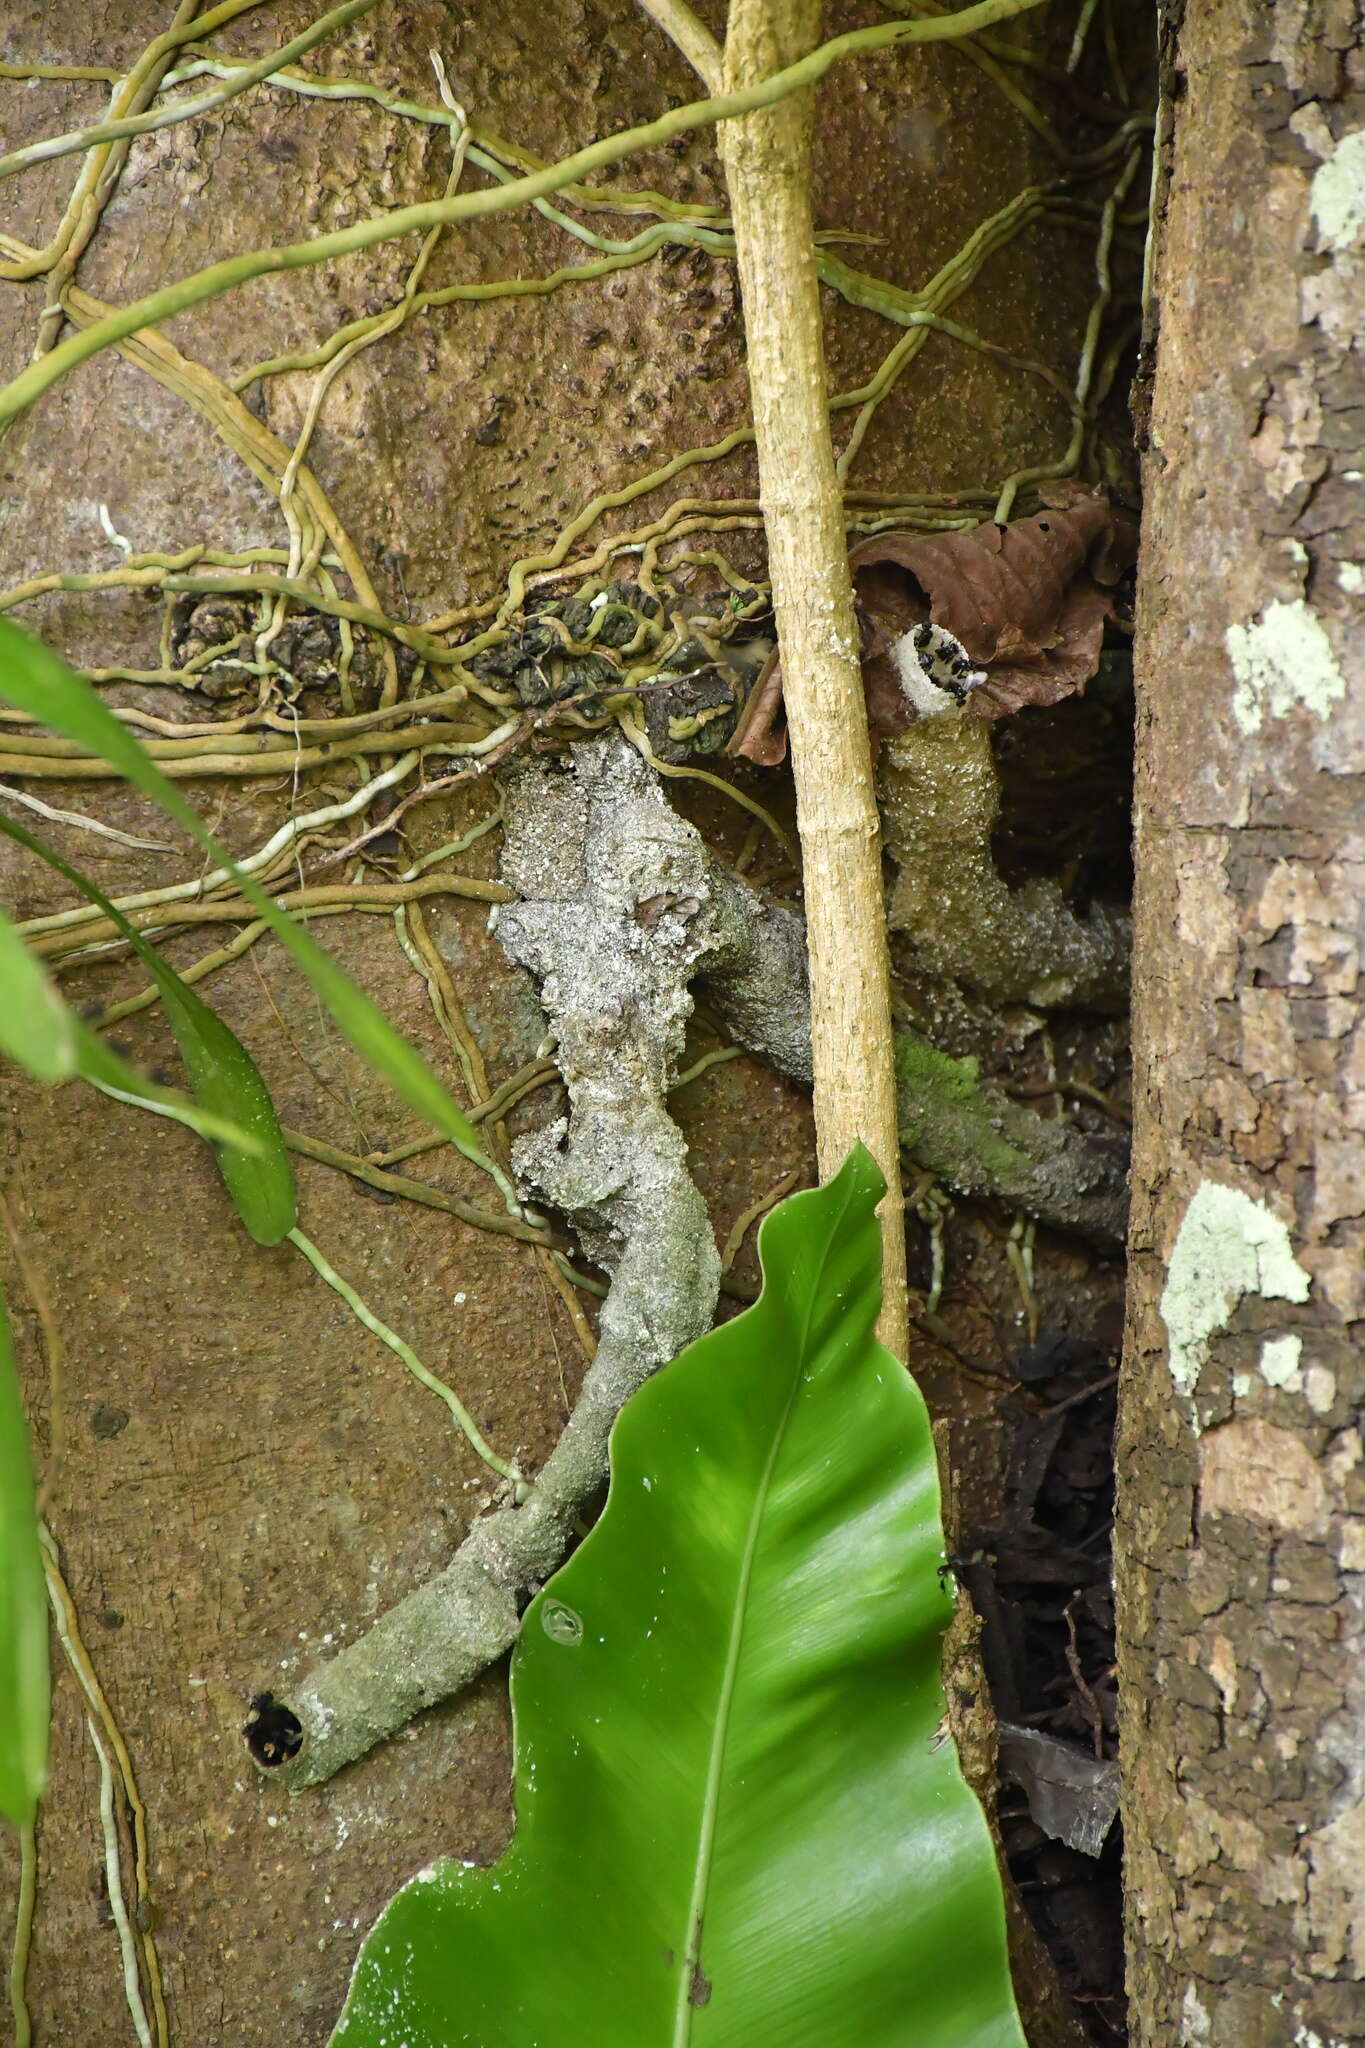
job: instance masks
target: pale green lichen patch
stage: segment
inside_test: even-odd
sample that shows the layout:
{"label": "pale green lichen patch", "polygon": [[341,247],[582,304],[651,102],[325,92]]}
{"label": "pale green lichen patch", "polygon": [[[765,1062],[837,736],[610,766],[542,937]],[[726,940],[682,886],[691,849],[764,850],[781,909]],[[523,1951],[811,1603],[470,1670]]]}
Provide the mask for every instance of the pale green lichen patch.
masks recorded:
{"label": "pale green lichen patch", "polygon": [[1256,620],[1228,628],[1225,638],[1237,685],[1233,699],[1233,713],[1240,730],[1248,736],[1259,731],[1267,714],[1283,718],[1299,705],[1325,720],[1334,704],[1346,695],[1346,683],[1327,635],[1318,617],[1301,598],[1289,602],[1273,600]]}
{"label": "pale green lichen patch", "polygon": [[1335,251],[1349,248],[1365,228],[1365,128],[1344,136],[1328,159],[1319,167],[1312,181],[1310,208],[1321,239]]}
{"label": "pale green lichen patch", "polygon": [[1302,1384],[1300,1361],[1302,1348],[1301,1339],[1293,1333],[1266,1340],[1261,1348],[1260,1373],[1268,1385],[1288,1391],[1300,1391]]}
{"label": "pale green lichen patch", "polygon": [[[1168,1364],[1178,1389],[1193,1398],[1212,1335],[1225,1325],[1240,1301],[1248,1294],[1303,1303],[1309,1295],[1310,1276],[1294,1257],[1286,1226],[1267,1206],[1237,1190],[1205,1180],[1196,1191],[1185,1212],[1170,1259],[1160,1309],[1168,1334]],[[1276,1357],[1287,1364],[1287,1353]]]}

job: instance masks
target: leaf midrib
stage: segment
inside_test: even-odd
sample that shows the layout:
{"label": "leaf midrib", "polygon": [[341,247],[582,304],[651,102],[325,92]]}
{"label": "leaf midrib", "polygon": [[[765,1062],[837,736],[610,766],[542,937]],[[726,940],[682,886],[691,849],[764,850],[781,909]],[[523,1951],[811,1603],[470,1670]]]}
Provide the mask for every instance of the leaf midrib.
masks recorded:
{"label": "leaf midrib", "polygon": [[846,1197],[839,1216],[832,1221],[812,1284],[796,1354],[799,1363],[768,1456],[749,1519],[709,1758],[682,1958],[671,2048],[686,2048],[691,2039],[694,1977],[700,1962],[700,1944],[713,1855],[721,1775],[724,1762],[755,1555],[773,1473],[806,1372],[810,1332],[829,1254],[852,1197]]}

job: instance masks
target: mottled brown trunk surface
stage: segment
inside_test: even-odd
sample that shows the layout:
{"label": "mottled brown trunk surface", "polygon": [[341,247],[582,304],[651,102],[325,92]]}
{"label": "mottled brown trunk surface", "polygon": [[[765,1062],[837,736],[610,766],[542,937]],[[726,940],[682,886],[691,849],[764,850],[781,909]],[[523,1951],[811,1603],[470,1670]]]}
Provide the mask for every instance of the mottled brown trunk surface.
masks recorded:
{"label": "mottled brown trunk surface", "polygon": [[1156,284],[1160,316],[1139,638],[1139,885],[1135,1194],[1130,1321],[1120,1445],[1121,1644],[1132,2005],[1139,2048],[1333,2048],[1365,2040],[1365,1466],[1362,1462],[1365,1164],[1365,1033],[1358,998],[1365,734],[1360,645],[1346,630],[1361,584],[1359,355],[1365,38],[1350,0],[1195,0],[1166,24],[1168,167]]}
{"label": "mottled brown trunk surface", "polygon": [[[87,1645],[128,1745],[148,1813],[151,1906],[175,2048],[319,2048],[336,2016],[360,1935],[398,1883],[439,1853],[491,1859],[511,1830],[505,1688],[501,1672],[326,1786],[291,1801],[252,1771],[239,1732],[254,1688],[285,1683],[448,1560],[484,1494],[484,1474],[445,1416],[287,1247],[261,1253],[233,1223],[209,1157],[189,1136],[113,1103],[21,1085],[8,1073],[3,1168],[8,1200],[64,1336],[67,1446],[50,1512]],[[733,265],[695,249],[536,299],[450,306],[355,358],[328,395],[309,457],[395,618],[414,620],[499,590],[510,559],[541,547],[590,499],[746,422],[747,399]],[[443,132],[257,88],[205,120],[139,141],[78,275],[85,289],[117,304],[230,251],[294,239],[442,189],[450,155]],[[279,507],[188,406],[111,352],[54,391],[0,450],[3,578],[117,567],[97,508],[139,549],[284,540]],[[300,1161],[301,1221],[331,1261],[464,1397],[485,1429],[533,1470],[551,1446],[583,1365],[570,1328],[525,1249]],[[1054,174],[1040,140],[964,57],[945,50],[846,67],[822,88],[816,148],[817,222],[877,239],[845,253],[901,285],[918,286],[1022,186]],[[431,0],[392,0],[317,52],[316,65],[433,102],[432,46],[473,118],[549,158],[695,94],[677,53],[623,0],[554,0],[460,11]],[[58,1659],[53,1781],[39,1824],[41,1882],[29,1999],[44,2048],[132,2041],[103,1876],[97,1768],[76,1683]],[[1068,413],[1055,390],[936,339],[880,412],[857,478],[879,492],[981,485],[1065,445]],[[264,944],[204,985],[257,1057],[288,1123],[352,1151],[401,1143],[415,1123],[351,1056],[275,949]],[[988,1518],[1001,1472],[998,1370],[1028,1339],[1001,1225],[953,1219],[942,1323],[956,1351],[918,1340],[914,1364],[951,1431],[965,1501]],[[813,1177],[808,1106],[799,1092],[748,1058],[714,1068],[673,1099],[719,1234],[787,1171]],[[410,244],[253,286],[171,323],[176,347],[225,376],[393,303],[416,249]],[[982,333],[1071,373],[1093,284],[1092,237],[1038,226],[989,262],[961,312]],[[477,904],[441,900],[428,917],[497,1086],[532,1053],[545,1026],[529,983],[508,971]],[[172,16],[170,3],[0,5],[4,57],[127,65]],[[319,935],[458,1089],[453,1059],[386,917],[354,915],[319,924]],[[128,594],[71,593],[20,614],[82,663],[156,665],[159,606]],[[427,283],[545,274],[591,253],[526,211],[443,237]],[[257,847],[287,814],[349,793],[356,778],[338,770],[302,782],[196,783],[189,793],[235,851]],[[1087,1331],[1114,1287],[1085,1250],[1055,1240],[1039,1244],[1036,1289],[1047,1324]],[[10,145],[99,117],[103,85],[2,84]],[[826,294],[831,385],[846,390],[868,379],[899,330]],[[42,825],[113,894],[183,879],[186,863]],[[714,200],[724,196],[711,137],[624,165],[616,182]],[[6,227],[34,245],[52,234],[79,161],[71,157],[3,186]],[[154,814],[107,783],[44,784],[42,797],[164,841]],[[6,1246],[0,1249],[42,1454],[52,1414],[35,1322]],[[671,483],[612,521],[640,525],[680,493],[752,494],[744,452]],[[483,785],[412,813],[412,857],[463,832],[494,800]],[[220,46],[254,55],[295,33],[320,9],[289,0],[231,23]],[[6,373],[26,362],[46,294],[43,282],[0,291]],[[109,1003],[143,986],[142,972],[117,956],[63,977],[73,999]],[[6,858],[1,889],[17,916],[69,900],[33,862]],[[286,441],[299,431],[310,378],[269,379],[251,402]],[[174,1060],[164,1015],[153,1009],[117,1029],[143,1062]],[[729,805],[682,800],[729,859],[749,822]],[[479,1179],[447,1152],[404,1169],[478,1200]],[[167,954],[182,967],[229,936],[220,926],[172,939]],[[184,717],[176,690],[124,690],[119,701]],[[0,1924],[11,1925],[12,1837],[0,1840]],[[459,857],[466,873],[493,872],[497,838]],[[593,212],[590,225],[624,239],[640,220]],[[721,537],[753,574],[763,558],[744,535]],[[830,34],[867,18],[836,7]]]}

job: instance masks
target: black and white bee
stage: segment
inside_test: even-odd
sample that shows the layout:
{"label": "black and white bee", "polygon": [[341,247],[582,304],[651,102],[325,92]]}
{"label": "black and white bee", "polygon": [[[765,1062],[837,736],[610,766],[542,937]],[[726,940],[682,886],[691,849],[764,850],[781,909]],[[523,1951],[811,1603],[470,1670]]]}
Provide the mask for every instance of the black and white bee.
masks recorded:
{"label": "black and white bee", "polygon": [[935,717],[960,710],[972,691],[986,681],[986,672],[974,668],[964,646],[944,628],[926,621],[909,630],[893,643],[890,650],[902,692],[921,717]]}

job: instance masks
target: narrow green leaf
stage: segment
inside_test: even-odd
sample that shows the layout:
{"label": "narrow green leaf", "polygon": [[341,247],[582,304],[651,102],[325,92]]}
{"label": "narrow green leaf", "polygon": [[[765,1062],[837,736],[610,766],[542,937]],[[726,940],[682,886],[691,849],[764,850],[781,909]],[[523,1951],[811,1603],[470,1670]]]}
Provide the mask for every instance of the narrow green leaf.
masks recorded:
{"label": "narrow green leaf", "polygon": [[79,1077],[114,1098],[134,1103],[180,1122],[210,1142],[232,1146],[258,1156],[263,1149],[261,1138],[212,1108],[200,1106],[183,1093],[152,1083],[106,1045],[69,1010],[10,920],[0,910],[0,1048],[37,1080],[53,1083]]}
{"label": "narrow green leaf", "polygon": [[76,1074],[79,1062],[76,1021],[10,920],[0,912],[0,1050],[40,1082],[58,1083]]}
{"label": "narrow green leaf", "polygon": [[19,1827],[30,1825],[46,1780],[50,1690],[46,1593],[39,1546],[35,1484],[25,1419],[4,1304],[0,1296],[0,1814]]}
{"label": "narrow green leaf", "polygon": [[113,1099],[126,1102],[181,1123],[211,1144],[229,1145],[246,1152],[259,1152],[262,1140],[232,1119],[202,1106],[178,1090],[162,1087],[137,1071],[87,1027],[77,1021],[78,1077]]}
{"label": "narrow green leaf", "polygon": [[364,1946],[332,2048],[778,2048],[1025,2048],[1008,1975],[1001,1893],[989,1832],[946,1734],[938,1654],[952,1599],[943,1582],[937,1473],[928,1417],[914,1383],[872,1335],[880,1297],[879,1172],[859,1147],[831,1185],[785,1202],[762,1227],[765,1290],[757,1306],[692,1347],[627,1405],[613,1433],[611,1494],[600,1524],[529,1608],[513,1663],[518,1828],[509,1852],[488,1872],[446,1861],[412,1881],[387,1908]]}
{"label": "narrow green leaf", "polygon": [[172,783],[159,770],[127,727],[113,716],[90,685],[47,648],[7,620],[0,620],[0,697],[108,763],[157,804],[234,877],[238,887],[285,946],[352,1045],[427,1121],[495,1179],[512,1209],[516,1197],[506,1177],[480,1147],[476,1131],[423,1060],[305,929],[233,862]]}
{"label": "narrow green leaf", "polygon": [[245,1227],[258,1242],[268,1245],[281,1241],[297,1221],[293,1175],[271,1096],[250,1054],[218,1015],[180,977],[92,880],[15,822],[0,814],[0,830],[51,865],[102,910],[133,948],[155,980],[201,1108],[224,1115],[253,1136],[258,1147],[250,1152],[230,1143],[215,1148],[219,1169]]}

